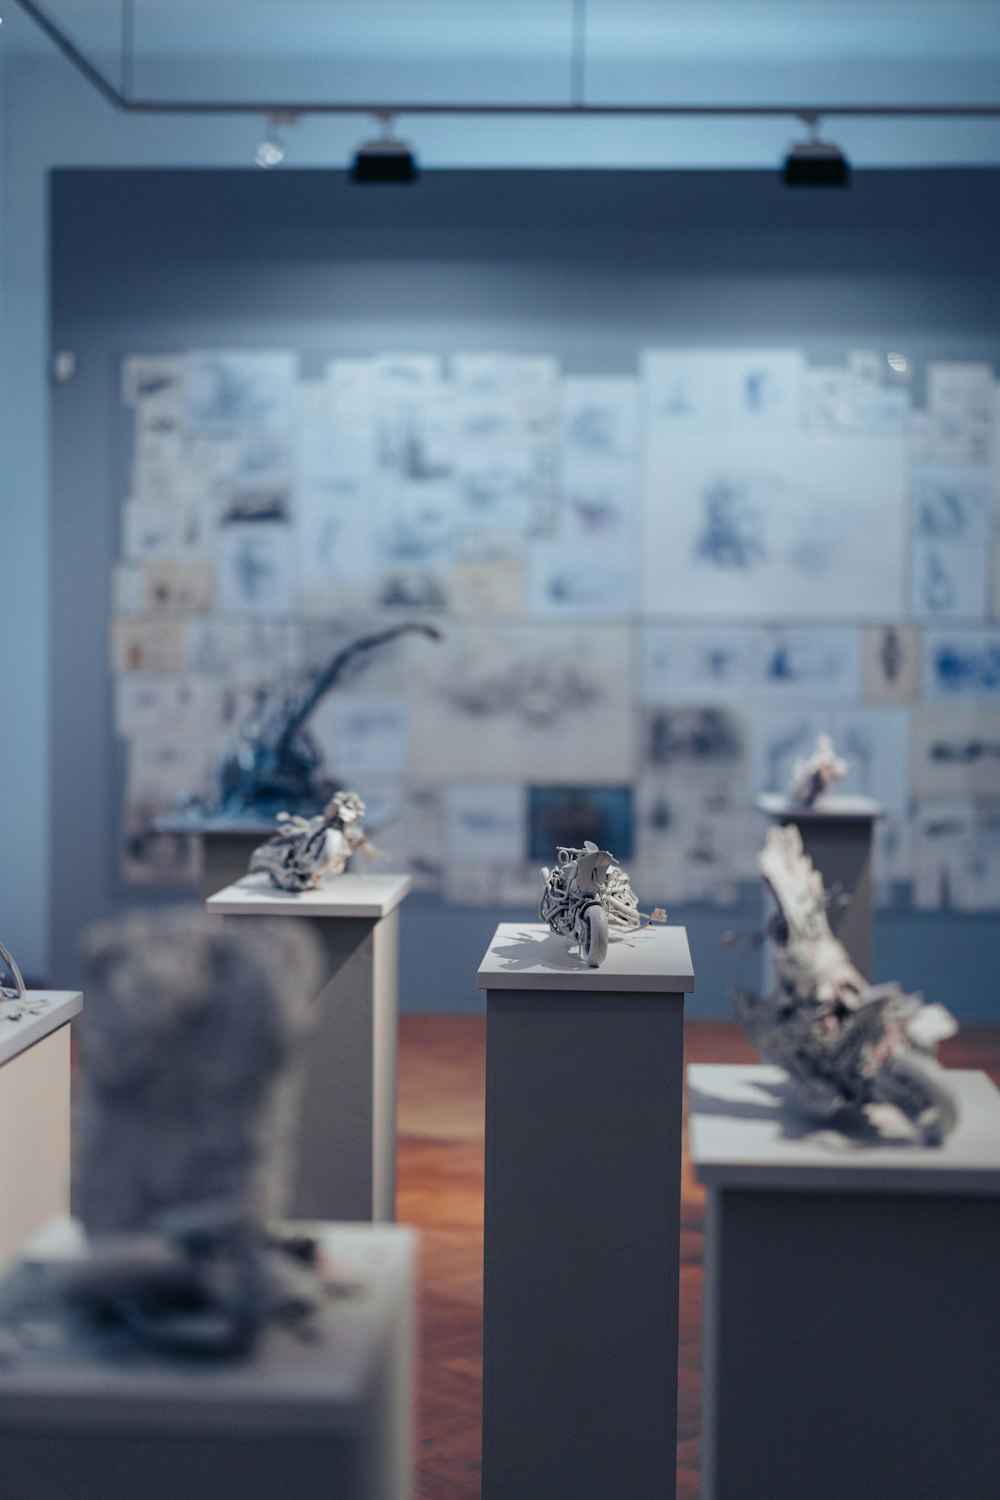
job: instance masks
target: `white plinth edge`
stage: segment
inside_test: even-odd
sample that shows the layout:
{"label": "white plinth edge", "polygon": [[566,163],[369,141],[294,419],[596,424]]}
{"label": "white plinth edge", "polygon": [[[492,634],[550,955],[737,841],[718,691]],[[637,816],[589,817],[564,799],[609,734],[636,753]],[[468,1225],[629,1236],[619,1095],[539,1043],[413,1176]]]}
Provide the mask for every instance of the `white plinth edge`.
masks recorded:
{"label": "white plinth edge", "polygon": [[843,821],[876,820],[885,816],[885,807],[874,799],[861,795],[831,794],[818,798],[816,802],[807,806],[794,800],[783,794],[773,793],[763,793],[756,798],[755,803],[757,810],[773,818],[796,821]]}
{"label": "white plinth edge", "polygon": [[698,1179],[711,1187],[821,1191],[1000,1194],[1000,1093],[983,1071],[947,1070],[947,1080],[957,1099],[959,1116],[956,1128],[940,1147],[925,1147],[907,1141],[902,1134],[894,1139],[853,1138],[811,1120],[795,1107],[786,1075],[781,1068],[758,1065],[692,1065],[687,1068],[689,1146]]}
{"label": "white plinth edge", "polygon": [[599,968],[589,968],[568,939],[554,935],[545,924],[500,923],[477,974],[477,984],[480,989],[545,990],[607,992],[687,993],[694,990],[694,972],[685,928],[674,925],[651,925],[634,932],[611,936],[607,958]]}
{"label": "white plinth edge", "polygon": [[[59,992],[34,990],[26,992],[23,1002],[0,1002],[0,1066],[67,1023],[83,1010],[83,998],[80,992]],[[18,1009],[23,1005],[21,1019],[13,1020],[4,1015],[4,1010]]]}
{"label": "white plinth edge", "polygon": [[344,874],[330,878],[322,886],[299,893],[285,892],[273,886],[267,874],[253,874],[209,897],[205,907],[217,915],[300,916],[319,918],[383,918],[399,906],[411,888],[411,876],[404,874],[366,875]]}

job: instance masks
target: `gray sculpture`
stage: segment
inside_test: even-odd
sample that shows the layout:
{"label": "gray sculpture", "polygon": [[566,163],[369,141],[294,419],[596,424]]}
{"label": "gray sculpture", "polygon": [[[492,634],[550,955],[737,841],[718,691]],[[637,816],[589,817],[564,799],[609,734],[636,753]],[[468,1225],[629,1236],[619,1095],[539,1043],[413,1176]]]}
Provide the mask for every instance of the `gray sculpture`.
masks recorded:
{"label": "gray sculpture", "polygon": [[860,1125],[871,1105],[893,1104],[910,1122],[918,1139],[926,1145],[938,1145],[955,1125],[956,1109],[945,1074],[932,1059],[937,1042],[958,1029],[953,1017],[939,1004],[925,1004],[919,995],[904,993],[896,983],[872,985],[860,974],[831,930],[826,913],[831,900],[804,849],[797,826],[772,827],[757,865],[778,906],[761,935],[772,940],[777,989],[764,999],[738,989],[733,995],[745,1034],[763,1060],[786,1069],[800,1105],[810,1114],[848,1128]]}
{"label": "gray sculpture", "polygon": [[816,746],[809,757],[797,760],[794,764],[789,796],[792,800],[805,807],[811,807],[848,773],[848,764],[836,754],[831,737],[823,732],[817,738]]}
{"label": "gray sculpture", "polygon": [[609,929],[636,930],[644,921],[664,922],[666,913],[658,907],[649,915],[639,912],[637,898],[631,888],[627,874],[614,862],[614,856],[588,840],[581,849],[560,846],[557,851],[557,865],[552,869],[542,867],[544,885],[539,908],[540,918],[557,934],[571,938],[588,966],[597,968],[608,955]]}
{"label": "gray sculpture", "polygon": [[56,1286],[94,1337],[115,1344],[136,1340],[160,1348],[226,1354],[245,1352],[268,1320],[308,1318],[319,1288],[305,1266],[265,1233],[265,1220],[281,1211],[294,1139],[300,1069],[295,1062],[321,969],[315,936],[301,923],[240,924],[238,933],[197,909],[179,908],[128,916],[93,926],[82,941],[83,979],[87,1000],[83,1055],[84,1093],[79,1211],[91,1245],[87,1257],[49,1270]]}
{"label": "gray sculpture", "polygon": [[255,714],[240,730],[238,747],[222,763],[217,806],[204,810],[207,815],[265,815],[282,811],[314,817],[339,787],[323,771],[321,754],[307,727],[311,715],[359,656],[366,655],[403,635],[414,632],[437,642],[443,636],[437,627],[420,621],[400,624],[356,639],[337,652],[304,692],[281,701],[262,714]]}
{"label": "gray sculpture", "polygon": [[308,818],[283,812],[277,815],[278,831],[266,842],[252,852],[248,871],[266,873],[276,887],[293,892],[300,892],[320,885],[328,877],[343,873],[354,851],[374,852],[362,826],[366,807],[360,797],[353,792],[338,792],[319,816]]}
{"label": "gray sculpture", "polygon": [[25,994],[24,982],[18,966],[10,951],[0,942],[0,960],[6,969],[11,981],[10,985],[0,982],[0,1001],[21,1001]]}

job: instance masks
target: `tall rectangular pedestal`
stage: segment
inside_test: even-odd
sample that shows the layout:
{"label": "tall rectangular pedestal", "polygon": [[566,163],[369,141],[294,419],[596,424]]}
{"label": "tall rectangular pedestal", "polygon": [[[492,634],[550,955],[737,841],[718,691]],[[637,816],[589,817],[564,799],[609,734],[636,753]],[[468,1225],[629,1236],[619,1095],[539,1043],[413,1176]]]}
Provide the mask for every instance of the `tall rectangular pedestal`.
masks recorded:
{"label": "tall rectangular pedestal", "polygon": [[1000,1095],[983,1073],[948,1073],[960,1107],[959,1125],[942,1147],[854,1144],[830,1131],[810,1132],[802,1116],[789,1109],[781,1071],[771,1067],[689,1067],[689,1142],[698,1177],[707,1185],[704,1286],[702,1500],[842,1500],[846,1495],[892,1500],[989,1500],[999,1492],[1000,1328]]}
{"label": "tall rectangular pedestal", "polygon": [[410,886],[409,876],[342,876],[332,878],[321,888],[296,895],[274,890],[263,876],[250,876],[207,900],[208,910],[239,921],[311,920],[323,950],[324,976],[314,1003],[314,1027],[307,1044],[308,1055],[289,1213],[295,1217],[346,1220],[391,1221],[395,1215],[396,1067],[398,1024],[398,907]]}
{"label": "tall rectangular pedestal", "polygon": [[681,928],[649,929],[612,943],[603,967],[591,971],[541,925],[501,924],[479,973],[479,986],[487,989],[487,1061],[484,1290],[483,1500],[668,1500],[675,1488],[683,995],[694,987],[686,935]]}
{"label": "tall rectangular pedestal", "polygon": [[22,1002],[6,1002],[0,1013],[0,1267],[18,1252],[27,1238],[52,1216],[68,1212],[70,1181],[70,1020],[82,1010],[82,996],[75,992],[28,991]]}

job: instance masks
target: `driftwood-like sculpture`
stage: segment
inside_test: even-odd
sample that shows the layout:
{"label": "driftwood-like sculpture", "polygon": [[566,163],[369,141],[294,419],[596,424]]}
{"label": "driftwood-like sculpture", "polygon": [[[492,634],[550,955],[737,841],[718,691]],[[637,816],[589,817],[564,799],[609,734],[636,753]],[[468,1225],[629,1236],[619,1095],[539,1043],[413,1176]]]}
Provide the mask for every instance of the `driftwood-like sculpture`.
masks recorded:
{"label": "driftwood-like sculpture", "polygon": [[285,700],[263,715],[256,715],[241,727],[237,748],[221,765],[218,804],[205,815],[265,815],[283,810],[295,815],[315,816],[340,787],[324,773],[321,753],[307,726],[312,713],[359,656],[372,652],[405,634],[419,634],[437,642],[443,636],[438,628],[425,622],[408,622],[356,639],[340,650],[301,695]]}
{"label": "driftwood-like sculpture", "polygon": [[666,913],[658,907],[649,915],[639,912],[637,898],[631,888],[627,874],[614,862],[614,856],[588,840],[581,849],[560,846],[557,851],[557,866],[541,869],[544,886],[539,908],[540,918],[557,934],[571,938],[589,967],[598,967],[607,956],[610,928],[623,931],[637,929],[644,922],[664,922]]}
{"label": "driftwood-like sculpture", "polygon": [[6,983],[0,978],[0,1004],[5,1001],[12,1001],[16,1002],[22,1000],[25,994],[24,980],[12,953],[0,942],[0,962],[6,970],[11,982]]}
{"label": "driftwood-like sculpture", "polygon": [[374,852],[363,828],[365,805],[356,793],[339,791],[330,801],[322,814],[310,819],[286,813],[278,813],[279,830],[266,842],[252,852],[249,871],[266,873],[274,885],[281,889],[298,892],[318,886],[328,877],[343,873],[353,852],[362,850],[369,854]]}
{"label": "driftwood-like sculpture", "polygon": [[811,807],[839,781],[847,775],[848,764],[836,754],[831,737],[821,732],[811,756],[794,762],[789,796],[792,800],[805,807]]}
{"label": "driftwood-like sculpture", "polygon": [[245,1352],[269,1320],[305,1321],[317,1304],[319,1284],[301,1258],[266,1235],[265,1220],[282,1209],[293,1144],[300,1070],[295,1060],[321,970],[315,937],[303,923],[239,924],[239,933],[196,909],[178,908],[96,924],[85,936],[82,949],[86,1003],[83,1057],[84,1094],[79,1212],[90,1243],[84,1258],[51,1265],[47,1273],[90,1337],[111,1348],[136,1342],[157,1348],[222,1355]]}
{"label": "driftwood-like sculpture", "polygon": [[895,983],[872,985],[857,970],[830,928],[827,912],[829,902],[819,874],[804,851],[798,828],[792,825],[771,828],[758,862],[760,871],[778,906],[761,935],[772,940],[777,989],[765,999],[737,989],[734,998],[745,1034],[763,1060],[786,1069],[803,1109],[835,1124],[858,1125],[870,1105],[891,1104],[903,1113],[924,1145],[938,1145],[955,1125],[956,1111],[945,1073],[933,1060],[936,1043],[957,1030],[953,1016],[940,1004],[925,1004],[919,995],[906,993]]}

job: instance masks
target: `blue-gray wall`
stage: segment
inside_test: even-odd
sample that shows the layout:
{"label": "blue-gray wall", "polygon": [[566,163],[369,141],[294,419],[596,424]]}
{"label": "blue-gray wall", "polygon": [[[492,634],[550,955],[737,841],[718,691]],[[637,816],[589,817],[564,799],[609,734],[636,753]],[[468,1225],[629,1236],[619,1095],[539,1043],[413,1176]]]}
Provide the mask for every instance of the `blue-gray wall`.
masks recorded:
{"label": "blue-gray wall", "polygon": [[[932,357],[986,358],[1000,370],[1000,172],[984,170],[859,174],[849,193],[787,193],[771,173],[429,173],[416,189],[353,189],[335,172],[59,171],[52,176],[53,347],[76,352],[76,379],[53,390],[52,657],[53,983],[70,982],[72,939],[84,921],[142,893],[118,884],[116,843],[120,766],[113,750],[106,642],[110,565],[116,554],[124,475],[118,385],[123,354],[195,347],[290,347],[301,352],[306,373],[330,355],[397,349],[501,348],[557,352],[567,370],[631,372],[638,347],[660,344],[795,344],[815,359],[840,357],[850,347],[901,347],[919,361]],[[1000,1018],[998,918],[883,913],[877,918],[875,977],[897,977],[969,1017]],[[475,1007],[474,970],[496,921],[523,914],[450,909],[422,896],[404,910],[403,1004],[413,1011]],[[671,918],[688,921],[698,978],[693,1014],[725,1014],[727,984],[756,979],[757,960],[717,952],[721,932],[756,921],[757,902],[740,912],[672,909]]]}

